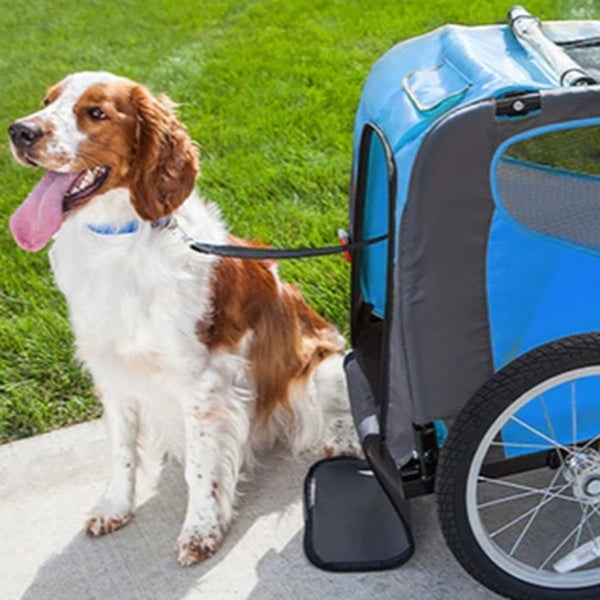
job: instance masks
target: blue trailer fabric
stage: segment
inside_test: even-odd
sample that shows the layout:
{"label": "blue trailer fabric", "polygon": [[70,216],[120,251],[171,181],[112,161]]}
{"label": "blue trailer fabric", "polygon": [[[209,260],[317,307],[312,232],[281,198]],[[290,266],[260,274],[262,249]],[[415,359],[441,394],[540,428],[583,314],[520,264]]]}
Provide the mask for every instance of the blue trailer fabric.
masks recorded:
{"label": "blue trailer fabric", "polygon": [[[355,129],[355,164],[357,164],[358,144],[365,123],[374,123],[383,131],[393,151],[398,170],[398,184],[396,202],[396,219],[399,224],[406,199],[412,166],[422,141],[436,122],[446,114],[483,99],[501,97],[510,93],[556,88],[560,83],[537,62],[529,57],[506,26],[465,27],[448,25],[423,36],[398,44],[376,62],[366,82],[357,113]],[[380,267],[386,263],[387,244],[383,243],[364,250],[363,259],[368,279],[362,279],[362,292],[366,301],[373,304],[375,315],[385,316],[385,271]],[[387,215],[385,179],[374,175],[379,182],[369,188],[364,209],[366,215]],[[363,226],[363,237],[371,237],[381,232],[381,220],[371,217]]]}

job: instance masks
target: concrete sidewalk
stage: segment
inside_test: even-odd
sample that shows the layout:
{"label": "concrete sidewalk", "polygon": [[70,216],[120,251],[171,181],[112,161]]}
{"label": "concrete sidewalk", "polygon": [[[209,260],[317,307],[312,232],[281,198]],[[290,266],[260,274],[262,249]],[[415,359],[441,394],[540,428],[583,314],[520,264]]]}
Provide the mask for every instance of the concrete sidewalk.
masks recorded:
{"label": "concrete sidewalk", "polygon": [[107,472],[104,429],[97,421],[0,447],[0,598],[7,600],[151,600],[208,599],[297,600],[346,599],[359,600],[474,599],[497,598],[465,574],[446,548],[435,517],[433,496],[412,501],[417,551],[410,562],[397,570],[376,573],[336,574],[322,572],[308,563],[301,548],[303,531],[301,490],[308,463],[300,464],[280,455],[270,457],[248,482],[242,483],[239,514],[219,554],[200,565],[184,569],[176,563],[173,548],[184,514],[186,493],[181,468],[169,464],[157,478],[142,474],[136,517],[125,529],[99,539],[90,539],[81,532],[86,513],[102,490]]}

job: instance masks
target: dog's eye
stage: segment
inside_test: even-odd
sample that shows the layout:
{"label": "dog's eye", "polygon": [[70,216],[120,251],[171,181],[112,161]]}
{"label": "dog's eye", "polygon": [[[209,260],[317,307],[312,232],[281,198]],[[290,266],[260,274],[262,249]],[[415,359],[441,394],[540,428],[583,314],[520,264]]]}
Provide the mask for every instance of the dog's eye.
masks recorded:
{"label": "dog's eye", "polygon": [[90,117],[95,120],[102,120],[107,118],[107,116],[99,107],[95,106],[87,109],[87,112]]}
{"label": "dog's eye", "polygon": [[50,103],[50,101],[48,97],[47,97],[43,99],[42,103],[44,107],[47,107]]}

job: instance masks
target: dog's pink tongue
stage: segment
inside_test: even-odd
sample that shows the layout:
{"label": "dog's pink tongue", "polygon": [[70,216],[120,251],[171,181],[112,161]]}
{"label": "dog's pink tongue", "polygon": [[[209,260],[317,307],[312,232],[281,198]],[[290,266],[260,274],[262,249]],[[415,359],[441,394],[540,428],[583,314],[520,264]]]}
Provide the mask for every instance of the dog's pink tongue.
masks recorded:
{"label": "dog's pink tongue", "polygon": [[18,245],[23,249],[34,252],[41,250],[61,226],[63,218],[63,197],[78,176],[78,173],[58,173],[50,171],[46,171],[43,177],[25,200],[12,215],[9,222],[10,229]]}

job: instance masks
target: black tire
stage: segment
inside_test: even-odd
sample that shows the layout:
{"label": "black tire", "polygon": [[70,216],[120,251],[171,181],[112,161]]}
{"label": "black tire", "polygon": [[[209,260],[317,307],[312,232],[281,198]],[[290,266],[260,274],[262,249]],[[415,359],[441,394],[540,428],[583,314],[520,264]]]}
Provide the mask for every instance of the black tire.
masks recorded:
{"label": "black tire", "polygon": [[600,334],[592,333],[562,339],[536,349],[524,355],[494,375],[465,406],[457,418],[441,451],[437,469],[436,488],[438,516],[443,534],[450,549],[465,570],[485,586],[506,597],[520,599],[568,600],[600,598],[600,574],[597,583],[583,587],[569,588],[543,587],[516,577],[498,566],[482,548],[469,524],[467,501],[467,482],[472,462],[483,438],[501,414],[526,393],[547,380],[583,367],[600,366]]}

